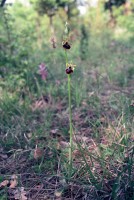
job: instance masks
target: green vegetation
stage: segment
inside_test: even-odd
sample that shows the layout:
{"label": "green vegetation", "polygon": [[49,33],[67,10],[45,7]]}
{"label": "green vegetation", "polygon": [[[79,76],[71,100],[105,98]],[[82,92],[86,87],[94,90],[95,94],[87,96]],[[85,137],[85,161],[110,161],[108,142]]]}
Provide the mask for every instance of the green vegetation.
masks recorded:
{"label": "green vegetation", "polygon": [[[85,15],[80,15],[76,5],[76,1],[63,0],[61,1],[38,1],[32,0],[31,3],[24,5],[18,1],[11,6],[6,4],[0,8],[0,124],[0,199],[39,199],[54,199],[119,200],[134,200],[134,91],[133,87],[134,83],[134,24],[133,20],[134,16],[134,1],[121,3],[119,6],[112,4],[112,14],[115,23],[111,23],[109,11],[104,9],[105,5],[105,1],[99,1],[97,7],[87,7],[87,11]],[[68,20],[70,31],[70,35],[64,38],[64,27],[67,20]],[[67,41],[71,47],[65,56],[66,51],[63,47]],[[49,5],[43,10],[41,3]],[[51,20],[50,15],[52,9],[54,13]],[[71,98],[68,106],[68,93]],[[68,171],[70,165],[71,166],[70,177]],[[75,71],[72,67],[76,64]],[[68,120],[70,115],[73,120]],[[72,82],[67,83],[67,79]],[[69,71],[71,66],[72,73]]]}

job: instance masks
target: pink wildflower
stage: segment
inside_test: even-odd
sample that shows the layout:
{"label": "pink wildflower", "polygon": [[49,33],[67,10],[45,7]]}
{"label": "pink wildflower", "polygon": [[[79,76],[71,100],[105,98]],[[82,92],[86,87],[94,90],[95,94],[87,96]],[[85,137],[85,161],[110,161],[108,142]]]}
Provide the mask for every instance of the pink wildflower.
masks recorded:
{"label": "pink wildflower", "polygon": [[39,73],[41,76],[42,80],[46,80],[48,74],[46,66],[44,63],[41,63],[39,66]]}

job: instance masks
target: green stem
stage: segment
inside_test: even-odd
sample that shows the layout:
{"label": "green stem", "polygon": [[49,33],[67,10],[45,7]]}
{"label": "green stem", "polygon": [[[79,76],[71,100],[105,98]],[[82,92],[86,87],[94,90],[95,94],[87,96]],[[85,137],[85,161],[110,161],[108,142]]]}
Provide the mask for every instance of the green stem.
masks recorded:
{"label": "green stem", "polygon": [[68,78],[68,93],[69,107],[69,123],[70,127],[69,131],[70,135],[70,139],[69,154],[69,177],[71,177],[72,171],[72,154],[73,140],[73,136],[72,121],[72,115],[71,100],[71,76],[69,73]]}
{"label": "green stem", "polygon": [[[69,130],[70,138],[69,153],[69,178],[71,178],[72,170],[72,154],[73,140],[73,135],[72,120],[72,115],[71,100],[71,76],[72,75],[68,74],[68,94],[69,108],[69,128],[70,126]],[[66,67],[68,62],[67,52],[65,49]]]}
{"label": "green stem", "polygon": [[67,66],[68,60],[67,51],[65,49],[65,54],[66,64]]}

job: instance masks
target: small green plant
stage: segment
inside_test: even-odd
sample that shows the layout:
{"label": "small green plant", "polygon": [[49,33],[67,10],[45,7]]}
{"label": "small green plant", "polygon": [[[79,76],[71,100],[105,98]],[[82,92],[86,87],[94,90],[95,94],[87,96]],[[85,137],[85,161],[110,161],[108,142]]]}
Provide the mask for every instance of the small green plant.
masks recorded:
{"label": "small green plant", "polygon": [[73,140],[73,132],[72,119],[72,115],[71,98],[71,74],[73,73],[75,65],[72,65],[74,64],[68,62],[68,56],[67,51],[70,50],[71,46],[70,42],[69,41],[69,31],[68,24],[66,21],[65,27],[64,36],[62,44],[65,51],[65,58],[66,66],[66,70],[65,70],[68,77],[68,93],[69,109],[69,127],[70,125],[69,131],[70,135],[69,139],[70,138],[69,155],[69,169],[68,174],[69,172],[69,178],[71,177],[72,171],[72,156]]}

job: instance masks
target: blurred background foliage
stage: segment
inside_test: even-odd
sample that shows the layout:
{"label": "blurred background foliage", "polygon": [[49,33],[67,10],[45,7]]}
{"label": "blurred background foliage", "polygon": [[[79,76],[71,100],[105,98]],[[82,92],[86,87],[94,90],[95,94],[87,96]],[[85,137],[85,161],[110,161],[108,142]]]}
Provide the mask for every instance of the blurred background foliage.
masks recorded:
{"label": "blurred background foliage", "polygon": [[[4,98],[2,94],[6,91],[9,96],[28,97],[32,94],[33,98],[44,93],[50,93],[57,96],[57,92],[61,92],[61,97],[66,94],[66,84],[63,84],[57,91],[53,90],[56,80],[60,81],[66,78],[64,62],[65,64],[64,53],[62,43],[64,31],[64,26],[67,20],[70,26],[70,33],[71,53],[69,53],[69,60],[75,62],[77,67],[73,81],[74,81],[73,85],[75,89],[74,96],[77,105],[79,105],[85,95],[86,97],[87,88],[90,88],[84,74],[90,74],[90,70],[98,70],[100,74],[107,74],[109,81],[118,81],[121,86],[128,85],[128,80],[133,77],[134,72],[133,67],[133,57],[129,52],[126,59],[123,59],[125,54],[134,40],[134,0],[106,0],[91,1],[85,0],[37,0],[21,1],[17,0],[13,2],[11,1],[1,1],[0,14],[0,88],[1,94],[0,98]],[[47,81],[41,80],[38,70],[38,65],[43,62],[46,64],[48,71],[48,76]],[[82,95],[78,94],[80,92],[77,83],[82,87]],[[54,37],[56,48],[53,48],[52,41]],[[120,52],[121,47],[125,48],[124,53]],[[101,78],[97,79],[100,84]]]}
{"label": "blurred background foliage", "polygon": [[[134,39],[134,1],[119,0],[111,0],[107,1],[103,0],[94,1],[66,0],[37,0],[21,1],[17,0],[13,2],[7,1],[0,8],[0,81],[1,99],[3,91],[7,90],[12,97],[12,95],[27,96],[31,92],[33,96],[37,96],[40,94],[42,89],[44,93],[53,93],[52,88],[56,80],[61,80],[65,78],[64,53],[62,46],[63,35],[64,31],[64,26],[67,20],[70,26],[70,42],[72,45],[71,52],[69,55],[69,60],[76,62],[77,70],[75,71],[74,82],[76,93],[78,93],[77,82],[78,84],[77,75],[84,76],[84,70],[99,69],[101,74],[106,72],[110,80],[111,79],[118,80],[122,86],[123,85],[127,84],[129,77],[133,77],[133,66],[128,70],[126,66],[124,68],[125,63],[124,59],[122,64],[118,62],[116,65],[121,65],[115,70],[119,71],[123,68],[121,77],[113,70],[117,54],[114,54],[111,49],[113,45],[118,50],[118,46],[115,45],[115,40],[121,45],[126,42],[128,49],[130,44]],[[38,70],[38,65],[43,62],[46,64],[49,73],[47,83],[41,80]],[[129,64],[132,65],[133,57],[128,55]],[[53,50],[52,38],[54,38],[56,47]],[[85,84],[85,88],[82,90],[86,92],[86,79],[81,84],[81,85]],[[81,97],[76,94],[76,99]],[[123,57],[123,53],[118,56]],[[65,95],[63,87],[62,91]]]}
{"label": "blurred background foliage", "polygon": [[[60,92],[61,98],[66,94],[66,84],[61,85],[54,90],[53,89],[57,80],[60,81],[66,78],[64,62],[65,64],[64,52],[62,47],[62,43],[64,31],[64,26],[67,20],[70,26],[70,33],[71,53],[69,53],[69,60],[74,62],[77,66],[73,80],[75,104],[80,105],[83,98],[87,96],[88,89],[92,91],[92,78],[91,81],[91,85],[88,81],[88,78],[92,70],[97,70],[100,75],[107,76],[109,81],[118,82],[120,86],[127,86],[129,80],[133,78],[134,71],[133,68],[133,57],[131,54],[132,42],[134,42],[134,0],[106,0],[91,1],[69,0],[37,0],[21,1],[17,0],[13,2],[7,1],[0,6],[0,86],[1,94],[0,98],[3,98],[3,92],[8,92],[9,97],[15,96],[24,98],[36,97],[42,94],[51,94],[55,96]],[[48,71],[48,76],[46,81],[41,80],[38,70],[38,65],[43,62],[46,64]],[[99,88],[103,78],[96,76]],[[53,48],[52,41],[52,37],[55,41],[56,48]],[[81,85],[80,91],[77,85]],[[77,93],[82,92],[82,95]],[[122,53],[120,49],[124,50]],[[126,58],[123,56],[127,54]]]}
{"label": "blurred background foliage", "polygon": [[[90,49],[90,43],[88,40],[96,37],[96,33],[101,37],[110,36],[115,37],[116,33],[119,37],[121,36],[127,39],[131,37],[133,38],[134,24],[134,19],[133,21],[134,13],[134,1],[118,0],[108,0],[110,1],[99,0],[94,7],[90,5],[90,1],[62,0],[31,0],[25,4],[20,1],[16,1],[12,4],[7,2],[0,10],[0,29],[1,33],[0,42],[0,60],[1,70],[2,75],[6,75],[12,71],[11,68],[16,71],[22,68],[27,70],[34,67],[33,65],[37,66],[41,61],[52,62],[52,59],[62,59],[62,52],[61,45],[64,25],[67,20],[70,24],[71,34],[71,38],[73,41],[73,49],[75,50],[75,54],[72,55],[76,57],[80,54],[81,59],[86,59],[85,53],[86,55],[87,51],[90,55],[89,47]],[[54,36],[57,38],[57,42],[58,46],[55,52],[51,49],[50,38]],[[82,8],[86,9],[86,14],[81,14]],[[56,54],[53,58],[51,54]],[[7,73],[4,73],[5,69]],[[2,69],[4,66],[4,71]]]}

